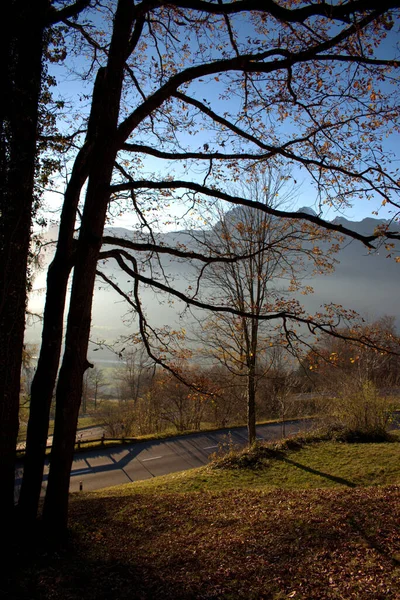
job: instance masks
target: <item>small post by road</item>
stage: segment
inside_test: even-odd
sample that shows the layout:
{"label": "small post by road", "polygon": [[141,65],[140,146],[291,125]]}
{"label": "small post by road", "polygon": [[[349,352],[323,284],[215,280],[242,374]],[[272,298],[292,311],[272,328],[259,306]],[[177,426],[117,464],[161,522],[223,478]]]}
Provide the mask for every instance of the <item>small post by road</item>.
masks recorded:
{"label": "small post by road", "polygon": [[81,480],[79,483],[79,491],[83,491],[83,483]]}

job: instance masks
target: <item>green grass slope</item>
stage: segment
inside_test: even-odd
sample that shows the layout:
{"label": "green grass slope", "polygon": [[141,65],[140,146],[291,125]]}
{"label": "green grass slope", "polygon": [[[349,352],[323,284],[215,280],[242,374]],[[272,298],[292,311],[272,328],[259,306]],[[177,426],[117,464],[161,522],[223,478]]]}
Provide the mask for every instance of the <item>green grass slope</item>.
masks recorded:
{"label": "green grass slope", "polygon": [[34,561],[20,562],[3,582],[2,589],[10,593],[9,600],[53,600],[192,599],[316,599],[399,600],[400,593],[400,443],[350,444],[325,442],[308,444],[298,449],[275,452],[262,450],[227,459],[199,469],[88,494],[75,494],[71,500],[72,547],[65,552],[54,554],[40,553]]}

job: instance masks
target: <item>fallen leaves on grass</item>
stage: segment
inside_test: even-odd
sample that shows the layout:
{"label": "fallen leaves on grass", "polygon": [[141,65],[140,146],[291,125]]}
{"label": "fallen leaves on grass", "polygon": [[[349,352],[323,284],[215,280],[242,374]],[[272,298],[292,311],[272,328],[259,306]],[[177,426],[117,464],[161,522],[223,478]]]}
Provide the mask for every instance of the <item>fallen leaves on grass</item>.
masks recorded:
{"label": "fallen leaves on grass", "polygon": [[119,599],[198,599],[237,598],[282,600],[286,598],[302,599],[393,600],[400,598],[400,487],[292,491],[234,490],[220,492],[162,493],[141,493],[128,488],[117,496],[100,496],[93,494],[74,498],[71,508],[71,522],[74,532],[74,552],[54,559],[51,565],[36,565],[35,593],[27,592],[27,574],[22,573],[19,598],[84,600]]}

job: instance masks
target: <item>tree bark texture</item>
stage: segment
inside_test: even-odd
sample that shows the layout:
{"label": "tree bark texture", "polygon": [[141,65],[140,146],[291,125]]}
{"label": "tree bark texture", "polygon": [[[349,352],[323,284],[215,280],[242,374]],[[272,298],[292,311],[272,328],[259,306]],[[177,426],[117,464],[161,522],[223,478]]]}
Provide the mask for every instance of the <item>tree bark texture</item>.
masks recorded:
{"label": "tree bark texture", "polygon": [[2,89],[0,169],[0,477],[2,488],[0,496],[0,513],[6,522],[14,506],[15,455],[18,432],[18,421],[20,381],[26,306],[28,257],[30,240],[37,141],[38,109],[42,70],[43,37],[45,17],[48,6],[48,0],[9,0],[2,5],[2,17],[4,24],[2,35]]}

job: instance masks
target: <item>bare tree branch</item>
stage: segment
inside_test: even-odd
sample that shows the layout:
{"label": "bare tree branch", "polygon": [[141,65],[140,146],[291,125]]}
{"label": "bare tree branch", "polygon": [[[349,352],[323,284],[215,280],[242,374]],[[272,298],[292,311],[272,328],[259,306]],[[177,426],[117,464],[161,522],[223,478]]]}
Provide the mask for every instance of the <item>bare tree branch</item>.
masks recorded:
{"label": "bare tree branch", "polygon": [[145,181],[136,181],[131,183],[117,184],[111,186],[111,193],[116,193],[132,189],[139,189],[143,188],[165,190],[182,189],[182,188],[191,190],[197,193],[227,201],[232,204],[253,207],[279,218],[303,219],[331,231],[335,231],[342,235],[348,236],[361,242],[368,248],[374,249],[373,241],[383,237],[394,239],[399,239],[400,233],[387,231],[370,235],[363,235],[339,224],[327,221],[315,215],[302,212],[284,211],[269,207],[262,203],[231,195],[216,189],[209,188],[197,183],[189,181]]}

